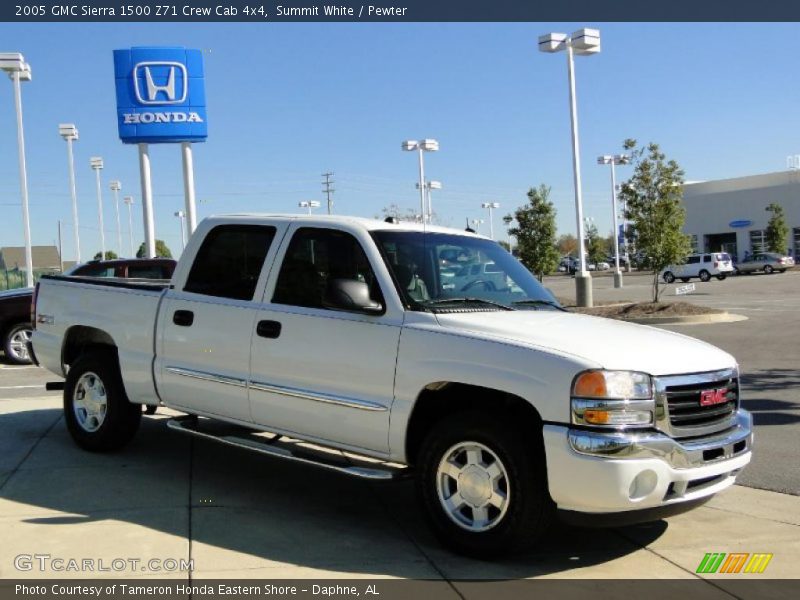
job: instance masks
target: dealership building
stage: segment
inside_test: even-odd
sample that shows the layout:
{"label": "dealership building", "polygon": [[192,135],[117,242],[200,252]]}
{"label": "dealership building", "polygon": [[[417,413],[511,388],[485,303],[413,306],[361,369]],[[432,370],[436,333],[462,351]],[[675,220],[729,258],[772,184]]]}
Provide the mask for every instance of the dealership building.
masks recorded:
{"label": "dealership building", "polygon": [[800,257],[800,170],[788,170],[779,172],[728,179],[684,184],[683,199],[686,211],[685,233],[690,235],[694,250],[698,252],[726,251],[742,260],[746,253],[752,254],[765,249],[765,230],[772,213],[765,210],[773,202],[783,207],[789,231],[786,250],[793,256]]}

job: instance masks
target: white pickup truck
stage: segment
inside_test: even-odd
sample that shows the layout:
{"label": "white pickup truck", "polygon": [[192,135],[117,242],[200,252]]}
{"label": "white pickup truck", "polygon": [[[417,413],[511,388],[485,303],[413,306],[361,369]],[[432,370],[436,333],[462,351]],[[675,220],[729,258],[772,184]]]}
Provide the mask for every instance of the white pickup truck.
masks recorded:
{"label": "white pickup truck", "polygon": [[[534,543],[559,510],[563,516],[595,523],[653,519],[694,506],[730,485],[751,457],[751,416],[741,408],[737,363],[732,356],[704,342],[663,330],[566,312],[529,272],[495,242],[475,234],[437,227],[343,217],[235,215],[205,219],[191,239],[169,285],[55,276],[42,278],[37,290],[32,348],[36,362],[64,378],[65,421],[74,440],[88,451],[109,451],[125,445],[138,429],[143,405],[165,406],[187,414],[168,422],[173,429],[374,480],[414,474],[421,503],[438,538],[458,552],[487,557]],[[493,264],[491,283],[475,268],[475,278],[442,277],[455,263]]]}

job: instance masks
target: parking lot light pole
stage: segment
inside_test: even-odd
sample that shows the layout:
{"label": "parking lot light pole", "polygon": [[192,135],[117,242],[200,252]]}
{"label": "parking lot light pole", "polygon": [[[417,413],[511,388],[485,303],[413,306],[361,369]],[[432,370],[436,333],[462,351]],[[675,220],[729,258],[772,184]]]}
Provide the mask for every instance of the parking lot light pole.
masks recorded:
{"label": "parking lot light pole", "polygon": [[419,182],[417,186],[420,191],[420,204],[422,219],[424,223],[426,220],[426,195],[424,169],[424,163],[423,152],[433,152],[439,150],[439,144],[437,140],[433,139],[423,139],[421,140],[407,140],[401,143],[401,147],[403,151],[418,151],[419,173]]}
{"label": "parking lot light pole", "polygon": [[21,93],[21,81],[31,81],[31,69],[29,64],[25,62],[22,53],[0,53],[0,70],[6,71],[13,83],[16,115],[19,171],[23,219],[23,228],[25,247],[26,279],[26,287],[34,287],[34,280],[31,241],[27,177]]}
{"label": "parking lot light pole", "polygon": [[489,210],[490,238],[494,240],[493,221],[493,210],[500,207],[500,204],[496,202],[492,202],[488,203],[482,203],[481,207]]}
{"label": "parking lot light pole", "polygon": [[506,215],[503,217],[503,221],[506,227],[507,236],[508,252],[513,254],[512,251],[511,241],[510,226],[514,218],[510,215]]}
{"label": "parking lot light pole", "polygon": [[320,201],[300,201],[297,205],[301,208],[306,208],[309,215],[313,214],[312,213],[312,209],[321,207]]}
{"label": "parking lot light pole", "polygon": [[90,157],[90,166],[95,171],[96,177],[96,190],[98,202],[98,217],[100,230],[101,252],[101,260],[105,260],[106,256],[106,252],[104,232],[104,225],[102,199],[102,192],[100,178],[100,172],[103,168],[104,163],[102,157]]}
{"label": "parking lot light pole", "polygon": [[570,36],[560,33],[551,33],[538,37],[539,51],[550,53],[566,51],[568,71],[573,160],[573,167],[576,213],[576,221],[579,245],[579,271],[576,275],[576,305],[583,307],[589,307],[593,305],[591,276],[586,267],[584,239],[582,196],[580,168],[580,156],[576,99],[574,69],[574,54],[581,56],[596,54],[600,51],[600,30],[583,28],[575,32]]}
{"label": "parking lot light pole", "polygon": [[[439,181],[430,181],[430,180],[425,183],[426,196],[427,208],[427,220],[431,224],[433,216],[432,201],[432,197],[431,190],[438,190],[442,189],[442,183]],[[414,186],[419,190],[419,182]]]}
{"label": "parking lot light pole", "polygon": [[472,219],[470,222],[474,227],[476,233],[480,235],[480,225],[486,222],[482,219]]}
{"label": "parking lot light pole", "polygon": [[123,253],[122,248],[122,243],[120,219],[119,206],[119,192],[121,189],[121,182],[118,180],[112,180],[110,183],[110,188],[113,193],[114,191],[116,219],[118,248],[118,256],[122,256]]}
{"label": "parking lot light pole", "polygon": [[134,200],[132,196],[125,196],[123,201],[127,206],[128,210],[129,224],[129,235],[130,257],[132,258],[135,256],[133,243],[132,220],[132,207]]}
{"label": "parking lot light pole", "polygon": [[186,215],[185,211],[179,210],[174,213],[174,217],[178,217],[180,225],[181,239],[182,246],[182,250],[185,250],[186,243],[186,239],[184,223]]}
{"label": "parking lot light pole", "polygon": [[81,264],[81,259],[78,212],[73,149],[73,142],[79,139],[78,128],[73,124],[59,124],[59,133],[66,142],[68,159],[70,189],[72,204],[72,210],[74,241],[75,247],[76,264]]}
{"label": "parking lot light pole", "polygon": [[630,157],[626,155],[604,155],[597,158],[598,164],[603,165],[609,164],[611,168],[611,187],[612,199],[613,221],[613,236],[615,252],[614,288],[623,288],[623,277],[620,269],[619,246],[618,206],[617,201],[617,192],[615,172],[615,166],[629,164],[630,162]]}

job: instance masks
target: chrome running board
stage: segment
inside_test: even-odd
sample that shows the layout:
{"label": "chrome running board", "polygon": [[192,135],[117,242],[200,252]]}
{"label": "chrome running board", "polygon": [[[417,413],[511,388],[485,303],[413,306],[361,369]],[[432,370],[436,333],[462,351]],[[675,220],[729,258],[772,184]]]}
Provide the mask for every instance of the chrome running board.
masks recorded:
{"label": "chrome running board", "polygon": [[409,470],[404,466],[348,453],[276,434],[265,433],[193,415],[187,415],[170,419],[167,423],[168,428],[184,433],[267,455],[272,457],[294,461],[335,471],[348,475],[370,480],[387,481],[403,478],[409,474]]}

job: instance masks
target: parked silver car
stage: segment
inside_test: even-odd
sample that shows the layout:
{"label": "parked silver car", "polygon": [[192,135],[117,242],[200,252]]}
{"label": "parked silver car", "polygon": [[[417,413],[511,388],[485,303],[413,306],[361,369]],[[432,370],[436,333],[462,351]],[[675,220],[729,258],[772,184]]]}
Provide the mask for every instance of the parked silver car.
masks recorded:
{"label": "parked silver car", "polygon": [[762,271],[768,275],[776,271],[783,273],[790,267],[794,266],[795,262],[793,258],[776,253],[768,253],[759,253],[755,254],[747,260],[736,264],[736,270],[737,274],[750,273]]}

